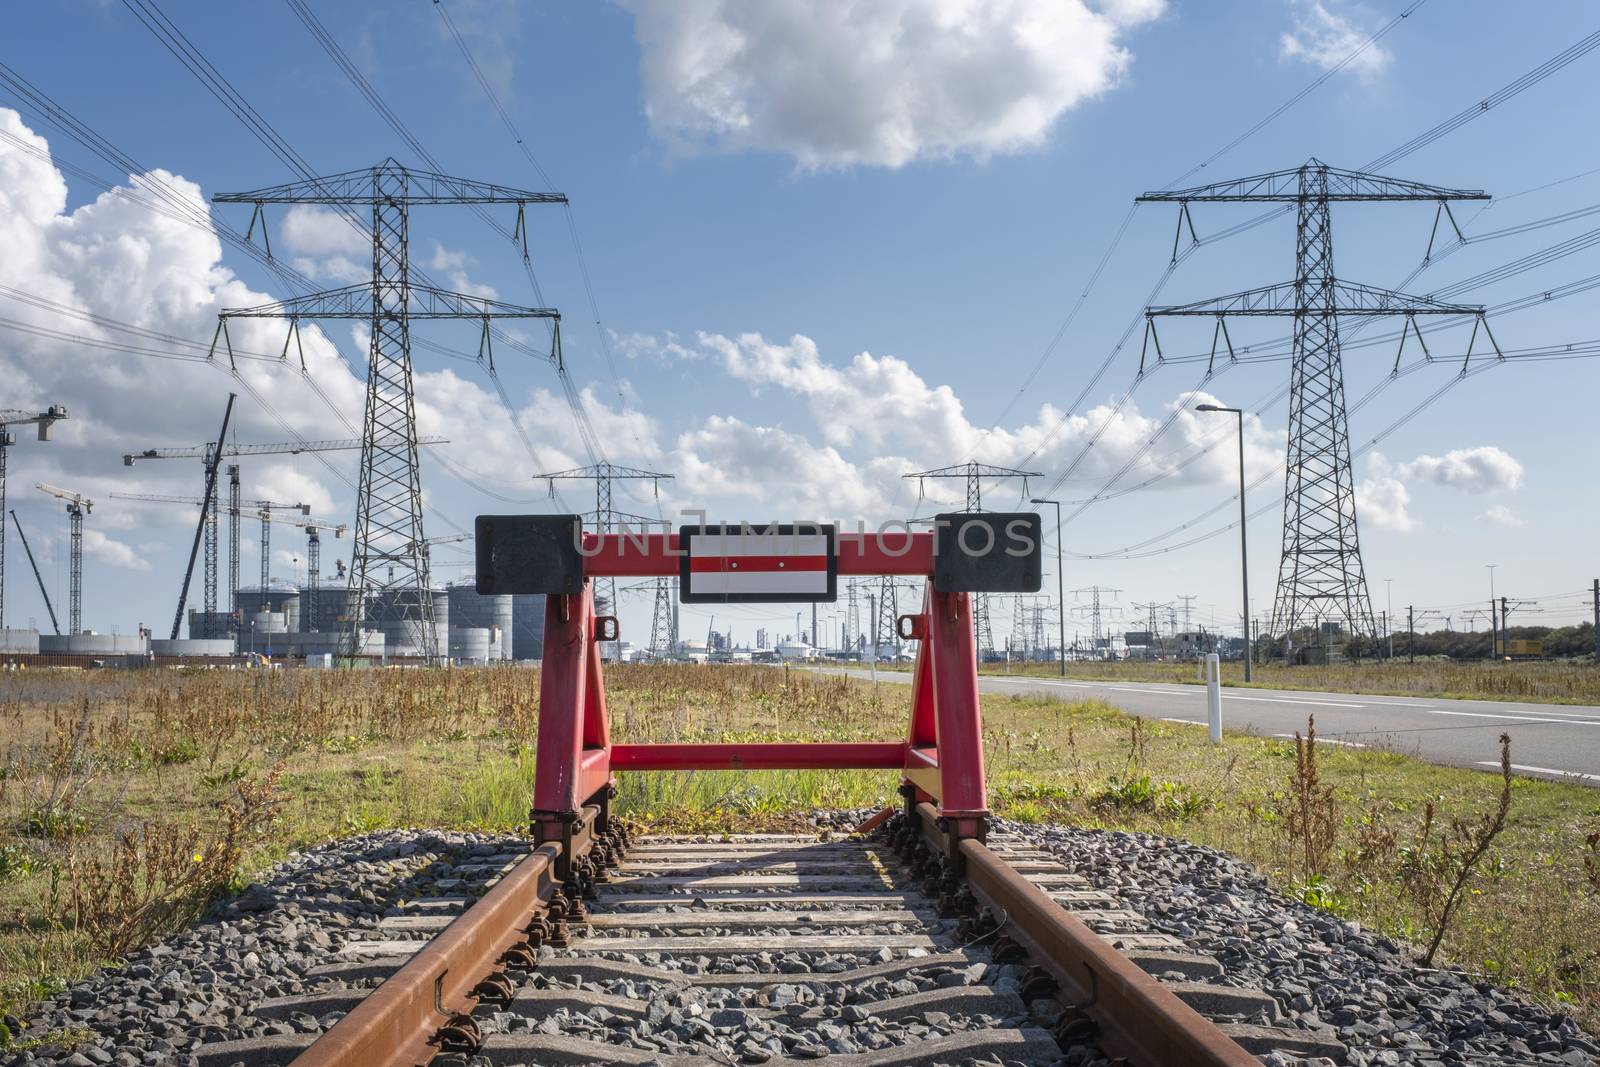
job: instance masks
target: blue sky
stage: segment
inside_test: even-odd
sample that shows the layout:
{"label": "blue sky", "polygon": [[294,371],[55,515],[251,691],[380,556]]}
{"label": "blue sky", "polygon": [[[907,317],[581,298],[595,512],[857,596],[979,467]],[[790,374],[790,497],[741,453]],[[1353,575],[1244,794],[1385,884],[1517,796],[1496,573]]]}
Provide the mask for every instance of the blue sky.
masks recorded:
{"label": "blue sky", "polygon": [[[1403,8],[1399,3],[1039,2],[856,5],[673,3],[542,5],[450,0],[447,8],[532,152],[572,206],[607,344],[602,346],[563,211],[530,209],[532,250],[544,302],[563,310],[566,359],[610,460],[678,473],[657,502],[644,490],[619,505],[650,514],[701,505],[723,519],[881,519],[935,510],[900,473],[977,458],[1043,470],[1065,500],[1093,496],[1132,457],[1122,488],[1162,475],[1151,487],[1085,508],[1065,530],[1068,551],[1103,557],[1183,524],[1202,534],[1231,520],[1232,440],[1178,469],[1226,427],[1185,413],[1141,460],[1138,449],[1200,378],[1193,364],[1160,368],[1116,411],[1139,360],[1137,332],[1078,406],[1070,407],[1144,304],[1170,257],[1174,211],[1142,206],[1059,344],[1050,346],[1137,194],[1183,175],[1307,85]],[[48,308],[0,295],[0,317],[34,328],[0,330],[0,408],[63,401],[75,414],[48,446],[27,440],[12,451],[11,501],[42,551],[53,598],[65,599],[61,509],[30,488],[38,480],[80,489],[94,498],[84,623],[99,630],[168,625],[192,525],[187,510],[109,499],[110,491],[195,493],[199,472],[179,463],[122,467],[122,452],[212,436],[230,380],[216,368],[76,345],[58,333],[143,346],[117,323],[208,343],[218,308],[289,295],[273,274],[205,232],[90,184],[82,171],[125,189],[131,180],[0,87],[0,228],[14,252],[0,259],[0,284],[52,301]],[[1510,364],[1459,383],[1356,460],[1364,549],[1376,608],[1412,603],[1455,615],[1488,596],[1487,562],[1502,593],[1545,597],[1543,622],[1572,622],[1595,567],[1592,403],[1600,367],[1577,360]],[[1429,0],[1346,68],[1190,180],[1196,182],[1295,166],[1311,155],[1350,168],[1380,157],[1594,32],[1592,7]],[[1,60],[139,163],[193,198],[285,182],[293,177],[121,4],[69,2],[10,11]],[[533,470],[588,462],[549,366],[502,349],[496,363],[533,455],[477,364],[417,351],[422,426],[453,441],[425,461],[430,534],[451,534],[480,512],[555,508]],[[1396,176],[1503,196],[1457,212],[1470,235],[1577,211],[1600,201],[1600,150],[1585,133],[1600,57],[1592,54],[1385,169]],[[282,136],[322,173],[414,157],[347,81],[285,3],[233,8],[170,1],[163,12]],[[391,108],[450,172],[530,189],[547,188],[507,133],[430,2],[319,6],[318,17]],[[339,437],[359,422],[361,349],[349,329],[312,338],[312,376],[338,415],[289,370],[252,364],[238,416],[238,441]],[[1200,618],[1236,618],[1237,532],[1227,532],[1144,559],[1069,559],[1067,585],[1119,588],[1121,605],[1193,595]],[[418,209],[412,256],[438,278],[518,303],[537,302],[513,248],[463,208]],[[1344,278],[1394,287],[1420,264],[1434,214],[1426,204],[1336,207],[1335,264]],[[1292,276],[1293,221],[1284,218],[1191,252],[1161,290],[1161,303],[1195,300]],[[353,453],[246,464],[246,493],[304,499],[335,521],[352,512]],[[1427,294],[1595,228],[1592,215],[1454,250],[1407,285]],[[1452,379],[1466,330],[1429,337],[1440,362],[1390,384],[1350,418],[1358,449]],[[276,252],[330,285],[348,281],[361,253],[336,224],[279,214],[270,220]],[[1594,339],[1593,292],[1492,319],[1501,346],[1521,350]],[[1452,297],[1492,305],[1600,273],[1588,249]],[[1208,397],[1253,409],[1288,381],[1284,362],[1234,368],[1205,386]],[[1255,612],[1269,611],[1279,537],[1277,508],[1249,523]],[[1281,461],[1288,410],[1280,400],[1249,425],[1251,477]],[[1350,404],[1381,384],[1395,356],[1390,341],[1346,353]],[[15,552],[7,589],[9,626],[44,616]],[[739,608],[734,636],[793,629],[790,611]],[[1210,328],[1170,323],[1160,335],[1167,355],[1207,350]],[[1194,212],[1202,238],[1250,217],[1246,207],[1212,204]],[[300,536],[281,530],[274,574],[298,579]],[[625,636],[644,640],[648,604],[624,601]],[[1284,336],[1286,322],[1238,326],[1239,345]],[[427,336],[470,354],[477,337],[465,326]],[[264,326],[245,345],[276,353],[282,333]],[[1015,487],[986,487],[991,507],[1015,505]],[[242,231],[249,209],[219,207],[217,217]],[[1282,490],[1275,473],[1250,499],[1265,505]]]}

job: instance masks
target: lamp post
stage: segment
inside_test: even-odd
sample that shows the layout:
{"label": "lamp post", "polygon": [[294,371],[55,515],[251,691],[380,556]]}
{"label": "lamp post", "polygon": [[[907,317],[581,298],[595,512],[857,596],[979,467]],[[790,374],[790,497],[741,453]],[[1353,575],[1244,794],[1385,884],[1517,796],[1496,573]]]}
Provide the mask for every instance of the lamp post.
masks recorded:
{"label": "lamp post", "polygon": [[1387,642],[1387,658],[1392,662],[1394,653],[1393,646],[1393,629],[1392,578],[1385,578],[1386,592],[1385,627],[1385,631]]}
{"label": "lamp post", "polygon": [[1500,654],[1499,645],[1499,622],[1496,610],[1497,600],[1496,601],[1494,574],[1497,564],[1485,565],[1489,573],[1489,579],[1491,594],[1490,602],[1491,608],[1491,660],[1498,660]]}
{"label": "lamp post", "polygon": [[1212,413],[1234,413],[1237,420],[1239,466],[1239,489],[1242,597],[1242,623],[1244,635],[1243,676],[1246,682],[1252,681],[1251,651],[1253,643],[1251,638],[1249,614],[1247,536],[1246,529],[1245,477],[1243,438],[1243,410],[1236,408],[1202,403],[1196,407],[1197,411]]}
{"label": "lamp post", "polygon": [[1062,549],[1060,507],[1058,501],[1041,498],[1032,498],[1030,502],[1034,504],[1049,504],[1055,509],[1056,521],[1058,597],[1058,636],[1060,673],[1062,677],[1066,676],[1065,616],[1064,587],[1064,573]]}

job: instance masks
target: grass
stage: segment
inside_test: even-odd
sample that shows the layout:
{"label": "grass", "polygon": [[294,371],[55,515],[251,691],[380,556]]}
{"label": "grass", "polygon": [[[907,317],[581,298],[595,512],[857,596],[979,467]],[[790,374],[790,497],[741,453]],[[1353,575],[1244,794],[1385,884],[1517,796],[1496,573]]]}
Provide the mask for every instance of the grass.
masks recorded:
{"label": "grass", "polygon": [[[1312,666],[1254,665],[1252,682],[1244,683],[1241,662],[1221,664],[1222,684],[1227,686],[1372,694],[1588,705],[1600,704],[1600,668],[1589,662],[1537,661],[1501,662],[1429,660],[1412,663],[1398,660]],[[1076,661],[1068,664],[1068,678],[1080,680],[1133,681],[1178,684],[1203,684],[1196,662]],[[984,664],[984,674],[1058,676],[1059,663]]]}
{"label": "grass", "polygon": [[[408,826],[512,830],[524,827],[533,773],[538,671],[527,667],[476,670],[312,672],[34,670],[0,677],[0,1011],[19,1014],[25,1004],[107,962],[68,908],[76,867],[142,827],[182,840],[218,834],[223,807],[254,791],[280,762],[271,831],[251,838],[235,860],[240,877],[260,870],[295,848],[337,836]],[[985,739],[993,808],[1009,818],[1166,833],[1227,849],[1261,866],[1287,893],[1346,917],[1425,944],[1433,931],[1425,872],[1437,867],[1453,823],[1496,809],[1498,776],[1438,766],[1380,750],[1317,746],[1321,832],[1332,837],[1311,871],[1304,842],[1293,835],[1296,746],[1289,742],[1230,734],[1213,749],[1200,729],[1132,719],[1105,702],[985,695]],[[1599,847],[1585,840],[1600,831],[1600,793],[1572,785],[1517,779],[1506,828],[1463,893],[1458,915],[1443,936],[1440,958],[1565,1006],[1593,1030],[1600,1026],[1600,878],[1585,871]],[[607,668],[613,736],[618,741],[869,740],[899,735],[908,710],[908,688],[770,667],[622,666]],[[621,777],[621,810],[649,828],[708,831],[799,826],[808,810],[892,803],[896,782],[889,772],[791,772],[636,774]],[[1492,735],[1484,735],[1485,760],[1499,754]]]}

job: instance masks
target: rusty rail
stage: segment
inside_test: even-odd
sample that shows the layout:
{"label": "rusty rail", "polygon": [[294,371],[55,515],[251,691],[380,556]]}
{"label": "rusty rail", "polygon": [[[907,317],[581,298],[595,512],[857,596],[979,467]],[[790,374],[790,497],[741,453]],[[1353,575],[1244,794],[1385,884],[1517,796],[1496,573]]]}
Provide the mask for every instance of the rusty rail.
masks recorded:
{"label": "rusty rail", "polygon": [[[353,1009],[291,1062],[293,1067],[372,1067],[376,1065],[425,1064],[441,1049],[437,1035],[457,1028],[476,1034],[470,1013],[491,986],[507,955],[529,941],[529,927],[537,922],[563,884],[556,874],[564,851],[561,842],[548,842],[533,850],[476,902]],[[572,832],[572,857],[582,857],[591,849],[597,808],[587,808]]]}
{"label": "rusty rail", "polygon": [[[1260,1067],[1260,1061],[1145,972],[979,841],[969,838],[958,841],[954,857],[960,861],[963,879],[976,898],[1004,920],[1004,933],[1027,951],[1032,961],[1049,973],[1059,985],[1062,1004],[1096,1024],[1100,1046],[1109,1054],[1124,1056],[1141,1065],[1183,1064],[1187,1067]],[[916,807],[925,841],[937,854],[950,855],[946,835],[940,827],[937,809],[924,802]]]}

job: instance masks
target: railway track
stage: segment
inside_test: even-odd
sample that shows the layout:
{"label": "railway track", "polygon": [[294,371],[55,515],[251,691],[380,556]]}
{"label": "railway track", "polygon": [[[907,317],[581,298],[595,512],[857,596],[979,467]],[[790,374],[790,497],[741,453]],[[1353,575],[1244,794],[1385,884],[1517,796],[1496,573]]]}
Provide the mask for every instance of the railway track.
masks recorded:
{"label": "railway track", "polygon": [[320,990],[258,1005],[257,1017],[342,1017],[326,1031],[201,1046],[202,1067],[296,1063],[300,1067],[395,1064],[788,1064],[819,1059],[861,1067],[922,1064],[1252,1064],[1262,1055],[1341,1058],[1342,1049],[1313,1032],[1278,1029],[1276,1003],[1262,993],[1226,985],[1216,961],[1194,953],[1017,836],[948,845],[929,805],[911,813],[877,817],[866,834],[636,837],[590,808],[565,842],[550,842],[525,855],[489,857],[484,865],[486,892],[411,900],[312,974]]}

